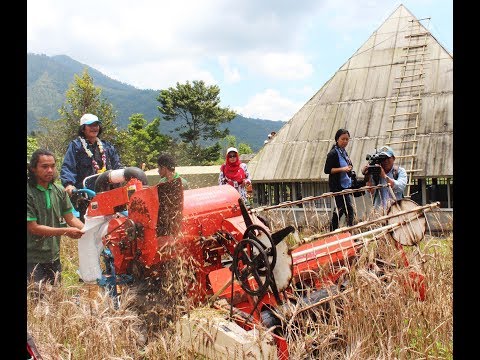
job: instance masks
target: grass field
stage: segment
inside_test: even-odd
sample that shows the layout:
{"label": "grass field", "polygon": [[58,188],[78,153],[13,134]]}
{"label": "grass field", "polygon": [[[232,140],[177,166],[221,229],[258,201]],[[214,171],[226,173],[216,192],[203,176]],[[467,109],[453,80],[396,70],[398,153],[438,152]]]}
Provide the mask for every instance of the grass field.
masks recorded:
{"label": "grass field", "polygon": [[[350,290],[314,313],[297,318],[288,325],[285,332],[291,359],[453,359],[453,236],[441,237],[428,237],[423,240],[419,249],[424,262],[417,263],[425,277],[427,286],[426,299],[420,302],[415,291],[403,285],[408,278],[408,268],[394,268],[380,275],[368,269],[367,265],[373,256],[395,257],[396,248],[386,243],[365,248],[355,265],[350,268],[347,277]],[[34,296],[32,283],[27,290],[28,318],[27,326],[44,360],[73,359],[77,360],[110,359],[203,359],[190,351],[176,330],[175,325],[178,318],[189,311],[189,300],[184,295],[184,290],[178,288],[182,274],[178,269],[173,269],[158,287],[142,293],[135,287],[123,289],[119,302],[115,302],[106,292],[92,293],[84,284],[80,283],[76,271],[78,264],[76,240],[63,239],[61,251],[64,270],[60,286],[40,285],[41,298]],[[418,258],[417,248],[407,248],[408,257]]]}

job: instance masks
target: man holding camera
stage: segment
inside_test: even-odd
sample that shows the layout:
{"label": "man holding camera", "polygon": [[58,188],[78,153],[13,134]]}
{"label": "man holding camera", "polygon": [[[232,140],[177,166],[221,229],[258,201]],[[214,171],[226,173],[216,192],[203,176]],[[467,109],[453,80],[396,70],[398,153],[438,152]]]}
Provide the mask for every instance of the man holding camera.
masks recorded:
{"label": "man holding camera", "polygon": [[403,193],[408,182],[406,171],[405,169],[395,164],[395,157],[393,149],[388,146],[382,146],[373,156],[367,156],[368,164],[363,167],[362,172],[367,182],[367,186],[371,186],[389,184],[389,187],[386,187],[374,190],[373,189],[369,190],[371,193],[375,192],[374,197],[374,206],[378,208],[382,207],[386,209],[389,203],[403,198]]}

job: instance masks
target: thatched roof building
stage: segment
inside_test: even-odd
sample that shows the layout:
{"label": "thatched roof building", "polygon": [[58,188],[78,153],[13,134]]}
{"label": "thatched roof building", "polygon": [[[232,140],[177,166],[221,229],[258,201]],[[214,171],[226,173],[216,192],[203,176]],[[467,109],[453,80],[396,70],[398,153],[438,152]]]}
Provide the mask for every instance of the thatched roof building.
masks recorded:
{"label": "thatched roof building", "polygon": [[419,20],[401,4],[367,40],[278,132],[274,138],[266,144],[248,164],[253,180],[255,205],[267,205],[321,194],[328,191],[328,175],[323,172],[326,155],[334,143],[334,135],[338,128],[347,128],[352,136],[347,149],[358,175],[366,160],[366,155],[371,154],[382,145],[390,145],[396,153],[396,162],[405,168],[410,177],[407,196],[419,203],[441,201],[441,207],[451,207],[453,200],[452,186],[453,178],[453,56],[435,38],[426,27],[425,20]]}

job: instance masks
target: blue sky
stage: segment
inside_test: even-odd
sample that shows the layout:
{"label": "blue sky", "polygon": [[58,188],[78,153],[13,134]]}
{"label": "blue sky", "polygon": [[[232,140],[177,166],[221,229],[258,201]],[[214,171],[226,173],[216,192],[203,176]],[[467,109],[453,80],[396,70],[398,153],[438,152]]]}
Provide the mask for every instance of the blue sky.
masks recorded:
{"label": "blue sky", "polygon": [[236,111],[245,117],[287,121],[319,90],[401,3],[419,19],[430,18],[430,22],[423,22],[441,44],[453,55],[453,0],[406,0],[402,1],[382,0],[361,1],[357,0],[201,0],[181,0],[171,1],[149,0],[84,0],[80,2],[60,0],[27,0],[27,51],[35,54],[65,55],[94,68],[112,78],[142,89],[166,89],[187,81],[204,80],[208,85],[217,84],[220,88],[221,105]]}

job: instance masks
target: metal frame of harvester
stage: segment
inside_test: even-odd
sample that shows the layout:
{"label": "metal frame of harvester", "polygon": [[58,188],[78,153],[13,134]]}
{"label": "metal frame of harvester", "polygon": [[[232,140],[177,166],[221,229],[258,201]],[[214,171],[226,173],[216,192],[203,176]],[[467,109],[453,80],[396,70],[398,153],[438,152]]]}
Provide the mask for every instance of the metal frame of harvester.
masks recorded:
{"label": "metal frame of harvester", "polygon": [[[83,281],[106,286],[116,295],[117,285],[160,272],[161,266],[179,258],[189,259],[193,267],[194,278],[187,286],[193,305],[205,310],[205,304],[212,310],[208,316],[193,309],[178,322],[178,330],[194,350],[210,358],[224,358],[236,353],[249,354],[255,358],[289,359],[288,344],[283,333],[283,325],[298,316],[335,298],[349,290],[346,274],[364,247],[379,238],[392,240],[401,256],[400,265],[411,268],[403,247],[417,245],[424,237],[426,226],[425,214],[439,204],[420,206],[407,199],[394,202],[384,214],[362,221],[351,227],[338,229],[332,232],[315,229],[308,235],[303,234],[296,218],[287,222],[282,212],[283,222],[275,222],[274,210],[307,207],[313,202],[338,193],[257,209],[247,208],[234,188],[229,186],[216,186],[187,190],[183,190],[180,180],[148,186],[143,172],[135,168],[104,172],[96,181],[95,194],[90,200],[85,218],[85,234],[79,241],[79,273]],[[426,284],[421,269],[412,267],[405,285],[412,289],[421,301],[425,298]],[[391,264],[381,259],[375,259],[373,266],[378,270]],[[207,328],[216,336],[206,343],[201,334]],[[105,189],[111,183],[118,185],[115,189]],[[100,262],[101,256],[106,260],[103,268]]]}

